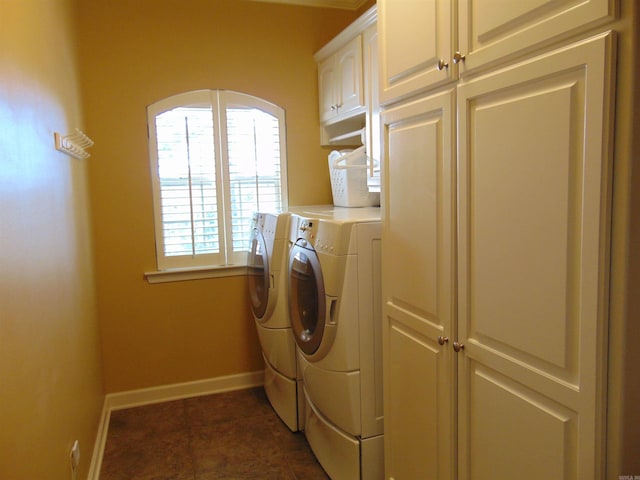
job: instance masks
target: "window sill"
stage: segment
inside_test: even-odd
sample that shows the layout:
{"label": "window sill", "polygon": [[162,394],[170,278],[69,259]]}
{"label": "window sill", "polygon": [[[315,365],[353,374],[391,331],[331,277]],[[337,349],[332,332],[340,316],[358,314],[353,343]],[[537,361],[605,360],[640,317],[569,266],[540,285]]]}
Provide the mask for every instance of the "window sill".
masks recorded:
{"label": "window sill", "polygon": [[239,266],[210,267],[189,268],[173,269],[161,271],[145,272],[144,275],[149,284],[184,281],[197,280],[201,279],[240,276],[246,275],[247,271],[247,267],[243,265]]}

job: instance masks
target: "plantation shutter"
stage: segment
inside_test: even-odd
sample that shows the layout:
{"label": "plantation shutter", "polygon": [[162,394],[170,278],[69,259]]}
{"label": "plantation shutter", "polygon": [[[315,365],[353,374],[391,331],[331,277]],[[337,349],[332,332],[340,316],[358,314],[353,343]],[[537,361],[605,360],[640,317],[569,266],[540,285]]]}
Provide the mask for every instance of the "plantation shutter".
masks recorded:
{"label": "plantation shutter", "polygon": [[156,218],[156,247],[158,251],[158,269],[207,265],[225,265],[225,251],[223,231],[219,219],[223,218],[222,212],[220,175],[216,166],[215,116],[214,111],[215,97],[208,91],[197,91],[171,97],[150,107],[149,123],[152,155],[156,159],[153,177]]}
{"label": "plantation shutter", "polygon": [[254,212],[280,212],[287,208],[286,201],[286,189],[283,172],[284,131],[284,112],[270,103],[246,95],[226,91],[221,93],[221,111],[224,117],[220,120],[224,130],[223,136],[226,140],[223,150],[226,160],[226,174],[228,181],[227,199],[231,207],[227,212],[227,244],[230,245],[228,256],[231,263],[246,262],[246,253],[250,239],[251,220]]}
{"label": "plantation shutter", "polygon": [[203,90],[176,95],[148,106],[148,121],[158,270],[191,267],[237,265],[246,265],[252,217],[255,211],[279,212],[287,209],[285,137],[284,112],[281,108],[258,98],[235,92]]}

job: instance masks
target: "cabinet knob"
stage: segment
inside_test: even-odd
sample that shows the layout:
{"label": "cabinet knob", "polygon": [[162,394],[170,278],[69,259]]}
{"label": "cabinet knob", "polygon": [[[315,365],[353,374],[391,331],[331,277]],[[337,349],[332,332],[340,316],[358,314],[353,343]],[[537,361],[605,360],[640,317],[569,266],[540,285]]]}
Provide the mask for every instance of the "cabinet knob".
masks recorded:
{"label": "cabinet knob", "polygon": [[457,64],[465,60],[465,55],[463,55],[458,51],[457,50],[454,54],[453,59],[453,63],[456,64]]}
{"label": "cabinet knob", "polygon": [[438,336],[437,340],[440,345],[443,345],[449,341],[449,338],[447,337],[442,336]]}
{"label": "cabinet knob", "polygon": [[437,64],[436,67],[439,71],[441,71],[448,68],[449,64],[447,63],[442,59],[440,59]]}
{"label": "cabinet knob", "polygon": [[331,105],[330,109],[332,110],[330,111],[336,111],[338,107],[337,105]]}
{"label": "cabinet knob", "polygon": [[455,352],[458,352],[464,349],[464,344],[454,341],[453,344],[453,348]]}

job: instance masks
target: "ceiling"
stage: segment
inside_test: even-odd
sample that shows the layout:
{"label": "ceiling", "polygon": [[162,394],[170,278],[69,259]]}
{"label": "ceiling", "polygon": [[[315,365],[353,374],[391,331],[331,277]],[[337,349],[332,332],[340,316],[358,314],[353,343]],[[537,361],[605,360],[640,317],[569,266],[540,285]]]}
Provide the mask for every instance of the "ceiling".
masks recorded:
{"label": "ceiling", "polygon": [[342,9],[351,10],[356,10],[365,4],[368,0],[253,0],[270,3],[278,3],[317,7],[321,7]]}

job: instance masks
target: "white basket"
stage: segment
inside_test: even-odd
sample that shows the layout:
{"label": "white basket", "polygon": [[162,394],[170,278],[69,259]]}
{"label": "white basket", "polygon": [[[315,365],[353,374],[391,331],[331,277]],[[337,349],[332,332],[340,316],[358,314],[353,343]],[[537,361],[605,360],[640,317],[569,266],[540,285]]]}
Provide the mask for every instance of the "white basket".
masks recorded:
{"label": "white basket", "polygon": [[332,151],[329,155],[328,159],[334,206],[347,207],[356,207],[375,206],[380,204],[380,196],[378,192],[369,192],[367,185],[367,160],[365,148],[364,146],[352,151]]}

